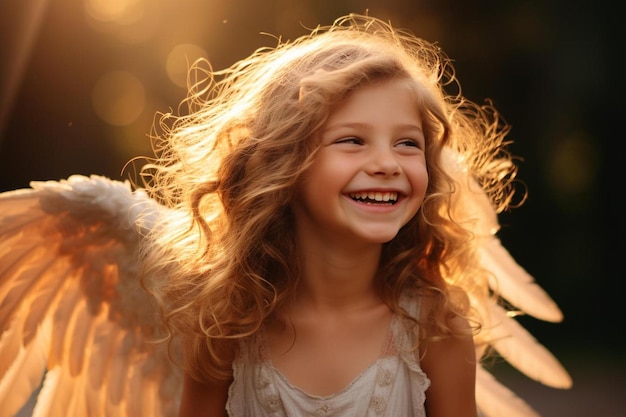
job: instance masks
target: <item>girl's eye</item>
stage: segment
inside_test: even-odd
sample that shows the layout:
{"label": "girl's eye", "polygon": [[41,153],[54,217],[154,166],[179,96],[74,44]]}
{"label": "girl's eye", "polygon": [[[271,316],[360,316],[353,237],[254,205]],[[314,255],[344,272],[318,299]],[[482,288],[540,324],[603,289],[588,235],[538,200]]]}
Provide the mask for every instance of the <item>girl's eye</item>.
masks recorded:
{"label": "girl's eye", "polygon": [[398,142],[398,145],[405,146],[409,147],[422,148],[422,145],[417,140],[411,139],[405,139]]}
{"label": "girl's eye", "polygon": [[363,143],[362,140],[356,137],[346,137],[348,138],[343,138],[336,141],[336,143],[341,144],[361,144]]}

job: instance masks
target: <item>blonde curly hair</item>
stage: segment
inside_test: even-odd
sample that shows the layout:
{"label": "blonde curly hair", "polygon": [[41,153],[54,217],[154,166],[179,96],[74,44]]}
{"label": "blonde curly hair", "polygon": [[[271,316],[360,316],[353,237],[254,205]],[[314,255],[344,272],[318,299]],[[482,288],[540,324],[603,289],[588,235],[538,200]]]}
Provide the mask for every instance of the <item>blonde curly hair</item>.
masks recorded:
{"label": "blonde curly hair", "polygon": [[171,334],[184,337],[185,370],[200,380],[228,378],[235,341],[257,332],[268,317],[292,297],[299,274],[291,208],[299,181],[315,156],[317,144],[310,138],[326,120],[332,107],[360,86],[378,81],[401,78],[412,80],[424,123],[429,184],[424,202],[418,214],[384,247],[377,284],[382,299],[398,314],[409,318],[399,304],[400,296],[411,290],[429,298],[427,320],[421,324],[423,339],[435,339],[457,333],[448,323],[451,316],[462,315],[470,319],[476,332],[481,321],[468,305],[468,297],[489,297],[486,272],[477,267],[470,229],[455,217],[458,187],[442,155],[446,148],[463,161],[464,169],[485,188],[498,212],[510,205],[516,168],[504,147],[508,128],[491,105],[477,106],[458,93],[446,93],[447,86],[457,82],[448,57],[436,46],[374,17],[350,14],[297,39],[261,49],[227,69],[215,72],[206,61],[198,61],[193,70],[186,115],[162,114],[153,134],[156,157],[143,167],[144,186],[151,195],[173,210],[154,231],[144,252],[149,286],[163,304],[165,319]]}

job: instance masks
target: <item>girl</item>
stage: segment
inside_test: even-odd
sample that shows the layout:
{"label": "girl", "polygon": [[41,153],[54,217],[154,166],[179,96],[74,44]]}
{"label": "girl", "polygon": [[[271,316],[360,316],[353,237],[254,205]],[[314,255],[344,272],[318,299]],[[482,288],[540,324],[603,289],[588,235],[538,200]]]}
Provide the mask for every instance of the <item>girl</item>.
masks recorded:
{"label": "girl", "polygon": [[318,27],[309,35],[259,51],[224,71],[196,68],[196,75],[207,74],[196,83],[187,101],[191,110],[185,117],[163,116],[164,133],[154,135],[158,158],[143,169],[150,194],[183,214],[156,229],[144,251],[151,287],[163,305],[170,333],[183,341],[185,378],[179,416],[393,416],[466,417],[477,416],[475,397],[476,345],[481,318],[469,301],[487,297],[487,273],[478,267],[470,221],[455,216],[460,204],[454,170],[458,159],[488,193],[498,211],[510,205],[516,168],[502,146],[506,129],[491,106],[477,106],[458,94],[450,95],[443,88],[455,80],[449,61],[438,48],[371,16],[350,15],[337,20],[331,27]]}

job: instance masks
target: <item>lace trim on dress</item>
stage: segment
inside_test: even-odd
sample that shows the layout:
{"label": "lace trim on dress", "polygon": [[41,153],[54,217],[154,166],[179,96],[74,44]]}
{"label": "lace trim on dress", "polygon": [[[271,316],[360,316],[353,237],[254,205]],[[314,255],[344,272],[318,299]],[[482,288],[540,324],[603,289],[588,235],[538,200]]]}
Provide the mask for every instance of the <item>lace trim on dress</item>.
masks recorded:
{"label": "lace trim on dress", "polygon": [[[266,335],[263,328],[253,337],[255,349],[252,351],[256,352],[256,357],[250,358],[254,362],[261,363],[266,366],[289,387],[312,399],[321,400],[328,400],[340,396],[345,392],[349,390],[358,382],[373,371],[373,368],[379,368],[379,362],[385,358],[398,355],[398,353],[395,341],[395,333],[394,329],[396,328],[398,319],[396,315],[393,315],[388,326],[385,338],[383,341],[378,358],[366,368],[357,376],[343,389],[335,393],[325,396],[320,396],[308,393],[297,386],[292,384],[286,376],[277,368],[273,364],[270,353],[267,348]],[[379,371],[376,376],[377,379],[386,380],[387,374],[391,375],[390,371],[379,377]]]}

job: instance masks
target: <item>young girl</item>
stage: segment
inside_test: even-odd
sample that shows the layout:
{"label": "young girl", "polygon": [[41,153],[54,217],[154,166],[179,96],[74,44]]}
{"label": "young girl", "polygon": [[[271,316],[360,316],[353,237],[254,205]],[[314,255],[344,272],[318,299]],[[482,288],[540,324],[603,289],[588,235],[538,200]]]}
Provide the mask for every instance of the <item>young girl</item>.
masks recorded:
{"label": "young girl", "polygon": [[185,117],[163,116],[164,134],[155,135],[158,158],[143,169],[151,195],[186,214],[159,227],[144,250],[151,288],[163,303],[170,333],[183,341],[185,379],[179,416],[401,416],[460,417],[477,415],[475,399],[476,346],[473,341],[481,326],[481,317],[468,301],[488,297],[487,273],[477,265],[471,219],[456,217],[460,202],[453,170],[462,165],[483,186],[498,212],[511,203],[516,168],[503,147],[507,130],[492,107],[475,105],[458,94],[449,95],[444,88],[455,81],[451,65],[439,48],[369,16],[350,15],[337,20],[331,27],[318,27],[309,35],[262,50],[221,72],[197,66],[198,79],[187,102],[191,110]]}

